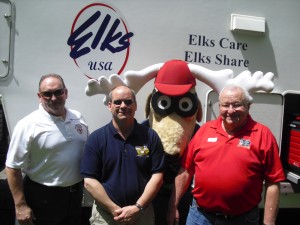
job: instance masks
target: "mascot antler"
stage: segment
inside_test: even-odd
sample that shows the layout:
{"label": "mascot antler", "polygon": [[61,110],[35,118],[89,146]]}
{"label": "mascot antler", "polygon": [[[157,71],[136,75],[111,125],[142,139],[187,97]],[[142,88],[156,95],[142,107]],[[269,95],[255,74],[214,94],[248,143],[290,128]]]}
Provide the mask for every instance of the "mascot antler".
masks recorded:
{"label": "mascot antler", "polygon": [[105,96],[103,100],[104,104],[107,105],[107,100],[108,95],[112,89],[116,87],[121,85],[125,85],[129,87],[135,91],[136,94],[149,80],[150,80],[156,77],[157,74],[160,69],[164,64],[165,63],[158,63],[160,64],[155,64],[144,69],[140,71],[129,71],[124,74],[125,80],[122,79],[118,74],[114,74],[110,75],[108,79],[104,76],[99,77],[99,80],[93,79],[88,80],[86,90],[85,88],[86,95],[91,96],[98,94],[104,94]]}
{"label": "mascot antler", "polygon": [[274,83],[272,81],[274,77],[274,74],[270,72],[266,73],[265,75],[260,71],[255,72],[251,77],[251,75],[250,71],[243,71],[243,72],[233,79],[229,80],[226,84],[236,84],[242,86],[247,90],[252,93],[256,91],[263,91],[268,92],[272,91],[274,87]]}
{"label": "mascot antler", "polygon": [[[227,69],[216,71],[210,70],[201,66],[193,64],[187,63],[188,68],[196,79],[208,85],[218,93],[227,85],[232,84],[236,84],[241,86],[245,88],[248,92],[263,91],[268,92],[272,91],[274,87],[273,81],[274,74],[270,72],[266,73],[265,77],[261,71],[255,72],[252,77],[250,71],[245,71],[241,72],[238,76],[234,77],[233,70]],[[160,63],[161,64],[155,64],[140,71],[127,71],[124,75],[128,85],[136,91],[140,90],[143,85],[156,76],[160,69],[164,64]]]}
{"label": "mascot antler", "polygon": [[118,86],[125,85],[127,85],[123,79],[117,74],[112,74],[108,79],[104,76],[99,77],[99,80],[93,79],[88,80],[88,84],[85,90],[87,96],[92,96],[98,94],[104,94],[105,96],[103,100],[104,104],[107,105],[107,99],[108,95],[112,89]]}
{"label": "mascot antler", "polygon": [[140,71],[126,71],[124,75],[124,77],[128,86],[133,89],[136,93],[149,81],[156,77],[157,74],[161,68],[164,64],[165,63],[158,63],[160,64],[155,64],[144,69]]}
{"label": "mascot antler", "polygon": [[251,93],[257,91],[263,91],[268,92],[272,91],[274,87],[273,81],[274,74],[270,72],[266,73],[265,75],[260,71],[255,72],[251,77],[251,71],[244,71],[234,78],[234,74],[232,70],[228,69],[221,70],[217,71],[210,70],[201,66],[184,62],[179,60],[172,60],[165,63],[161,63],[155,64],[144,69],[139,71],[135,71],[131,70],[125,72],[123,80],[118,74],[112,74],[108,79],[104,76],[101,76],[98,80],[94,79],[89,80],[85,91],[88,96],[91,96],[97,94],[104,94],[105,96],[103,101],[107,106],[107,97],[110,91],[115,87],[121,85],[125,85],[133,89],[137,93],[147,82],[156,77],[161,68],[169,63],[185,63],[189,69],[191,73],[197,80],[201,81],[209,86],[219,94],[222,88],[230,84],[235,84],[244,87],[247,92]]}

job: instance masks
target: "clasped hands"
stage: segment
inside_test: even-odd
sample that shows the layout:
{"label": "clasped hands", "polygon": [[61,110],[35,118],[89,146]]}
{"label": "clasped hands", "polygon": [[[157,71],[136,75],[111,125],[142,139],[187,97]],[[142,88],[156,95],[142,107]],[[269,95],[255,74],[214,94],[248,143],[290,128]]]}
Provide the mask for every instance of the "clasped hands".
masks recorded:
{"label": "clasped hands", "polygon": [[137,219],[140,213],[140,210],[134,205],[129,205],[131,206],[126,206],[122,208],[120,208],[114,211],[113,216],[115,221],[121,224],[125,224],[127,225],[134,224],[134,223]]}

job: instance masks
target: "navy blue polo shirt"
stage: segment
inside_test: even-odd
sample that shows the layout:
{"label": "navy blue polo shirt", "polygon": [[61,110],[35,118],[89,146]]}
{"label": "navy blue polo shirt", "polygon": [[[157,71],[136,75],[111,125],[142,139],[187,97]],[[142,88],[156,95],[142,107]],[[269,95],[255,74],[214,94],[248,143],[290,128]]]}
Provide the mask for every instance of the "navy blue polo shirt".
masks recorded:
{"label": "navy blue polo shirt", "polygon": [[142,194],[147,183],[153,174],[163,171],[164,163],[164,155],[163,146],[157,133],[147,126],[139,124],[135,120],[134,128],[129,137],[125,140],[119,135],[112,122],[98,129],[91,133],[87,140],[81,166],[81,173],[83,177],[96,179],[102,184],[108,195],[113,201],[121,207],[134,204]]}

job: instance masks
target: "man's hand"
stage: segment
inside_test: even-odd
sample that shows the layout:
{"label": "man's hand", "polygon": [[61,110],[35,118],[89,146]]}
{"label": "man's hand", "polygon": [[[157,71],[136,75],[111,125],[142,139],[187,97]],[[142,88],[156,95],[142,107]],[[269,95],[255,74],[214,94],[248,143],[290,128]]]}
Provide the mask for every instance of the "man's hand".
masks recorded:
{"label": "man's hand", "polygon": [[122,208],[115,210],[116,217],[115,215],[114,218],[115,221],[127,224],[134,224],[134,223],[138,217],[138,216],[140,213],[140,209],[134,205],[130,205],[132,206],[126,206]]}
{"label": "man's hand", "polygon": [[30,207],[26,204],[23,204],[19,206],[16,206],[16,218],[18,221],[20,225],[34,225],[33,220],[35,220],[35,217]]}
{"label": "man's hand", "polygon": [[167,225],[175,225],[179,224],[179,213],[177,208],[173,207],[171,207],[170,209],[169,207],[167,218]]}

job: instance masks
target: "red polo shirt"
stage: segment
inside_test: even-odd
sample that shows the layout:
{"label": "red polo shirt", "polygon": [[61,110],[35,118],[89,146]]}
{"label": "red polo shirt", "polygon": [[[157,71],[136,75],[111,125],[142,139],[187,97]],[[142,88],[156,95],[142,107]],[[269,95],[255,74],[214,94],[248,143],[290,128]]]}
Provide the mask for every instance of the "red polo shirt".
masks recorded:
{"label": "red polo shirt", "polygon": [[183,158],[182,166],[192,174],[195,174],[195,186],[193,190],[193,194],[199,206],[213,212],[218,212],[230,215],[238,215],[248,211],[260,203],[263,185],[263,181],[278,182],[285,180],[285,176],[283,171],[278,152],[278,146],[274,137],[269,128],[256,122],[248,115],[248,120],[244,128],[233,136],[229,138],[221,126],[222,122],[221,117],[216,120],[208,122],[201,127],[191,141]]}

